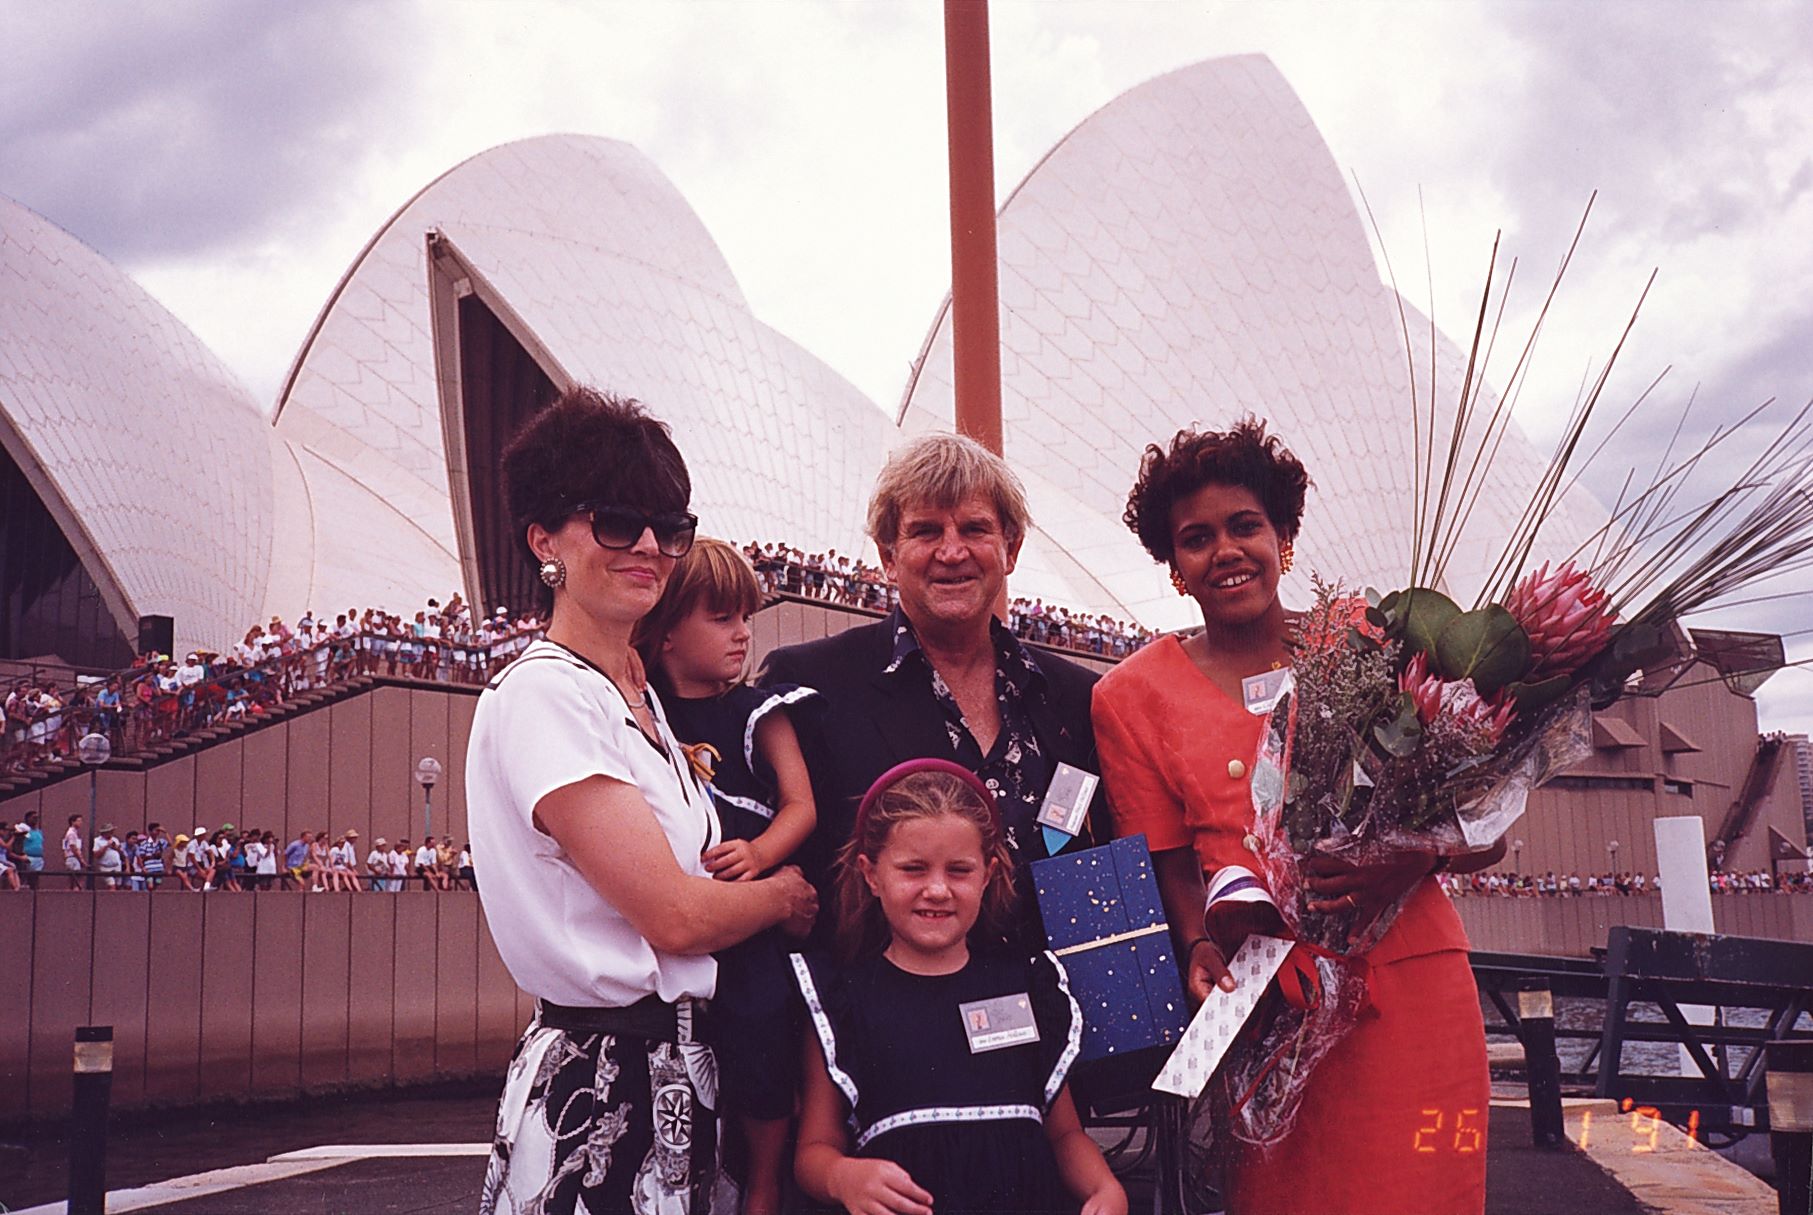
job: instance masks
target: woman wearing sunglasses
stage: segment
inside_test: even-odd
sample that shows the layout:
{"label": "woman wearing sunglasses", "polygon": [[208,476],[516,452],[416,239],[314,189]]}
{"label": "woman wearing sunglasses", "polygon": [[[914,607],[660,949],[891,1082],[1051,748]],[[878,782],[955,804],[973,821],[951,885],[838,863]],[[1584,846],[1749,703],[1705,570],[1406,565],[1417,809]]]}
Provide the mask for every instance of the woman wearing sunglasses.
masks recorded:
{"label": "woman wearing sunglasses", "polygon": [[472,850],[486,916],[501,959],[538,1007],[510,1065],[481,1203],[483,1213],[551,1210],[735,1210],[735,1192],[724,1182],[717,1156],[715,1062],[699,1022],[717,979],[713,953],[782,922],[803,933],[816,913],[816,896],[795,868],[752,882],[713,882],[700,854],[719,842],[717,819],[629,645],[634,626],[656,604],[677,559],[690,550],[697,521],[689,512],[690,476],[665,427],[635,404],[579,387],[525,422],[503,456],[509,512],[553,601],[547,633],[493,679],[477,705],[466,762]]}

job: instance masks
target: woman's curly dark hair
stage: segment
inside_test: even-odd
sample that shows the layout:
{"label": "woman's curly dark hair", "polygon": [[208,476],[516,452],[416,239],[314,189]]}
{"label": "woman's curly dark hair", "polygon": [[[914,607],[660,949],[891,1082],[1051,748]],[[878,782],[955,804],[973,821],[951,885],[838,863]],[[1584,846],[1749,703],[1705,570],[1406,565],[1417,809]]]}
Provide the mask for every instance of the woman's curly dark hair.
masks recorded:
{"label": "woman's curly dark hair", "polygon": [[1175,434],[1167,451],[1156,444],[1148,445],[1142,458],[1139,476],[1129,495],[1123,519],[1155,561],[1168,564],[1173,555],[1171,508],[1176,501],[1211,483],[1245,487],[1259,499],[1271,524],[1284,540],[1292,540],[1298,532],[1310,479],[1304,466],[1275,435],[1267,435],[1264,423],[1249,415],[1224,432],[1203,432],[1189,427]]}

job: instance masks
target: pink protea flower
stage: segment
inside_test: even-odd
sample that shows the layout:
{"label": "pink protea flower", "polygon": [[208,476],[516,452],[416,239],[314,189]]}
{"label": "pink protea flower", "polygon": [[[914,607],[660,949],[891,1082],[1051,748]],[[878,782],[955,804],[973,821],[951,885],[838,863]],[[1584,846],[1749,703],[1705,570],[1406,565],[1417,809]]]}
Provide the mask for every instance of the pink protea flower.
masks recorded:
{"label": "pink protea flower", "polygon": [[1417,709],[1419,719],[1427,728],[1445,717],[1466,728],[1483,732],[1489,744],[1495,746],[1503,737],[1516,714],[1512,703],[1497,704],[1480,697],[1472,680],[1446,681],[1429,671],[1425,655],[1418,651],[1399,678],[1400,690],[1410,695]]}
{"label": "pink protea flower", "polygon": [[1428,671],[1425,655],[1419,651],[1413,657],[1399,679],[1400,691],[1410,694],[1416,706],[1419,719],[1425,725],[1431,724],[1440,713],[1443,681]]}
{"label": "pink protea flower", "polygon": [[1532,660],[1528,681],[1575,672],[1600,653],[1607,643],[1615,618],[1606,593],[1594,586],[1586,573],[1577,570],[1570,560],[1551,573],[1546,562],[1516,586],[1503,604],[1529,636]]}

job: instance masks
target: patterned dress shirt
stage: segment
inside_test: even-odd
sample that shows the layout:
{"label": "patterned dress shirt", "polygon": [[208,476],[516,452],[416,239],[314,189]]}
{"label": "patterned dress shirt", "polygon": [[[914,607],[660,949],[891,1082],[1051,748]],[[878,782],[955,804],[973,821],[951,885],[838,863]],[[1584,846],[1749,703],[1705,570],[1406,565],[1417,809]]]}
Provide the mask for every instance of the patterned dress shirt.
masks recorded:
{"label": "patterned dress shirt", "polygon": [[1042,694],[1045,678],[1016,637],[997,620],[990,620],[996,659],[995,684],[1002,725],[990,751],[984,755],[950,689],[926,657],[903,613],[896,607],[889,618],[894,643],[891,661],[883,671],[894,678],[926,680],[943,716],[950,759],[975,772],[995,796],[1001,813],[1005,842],[1018,870],[1048,854],[1035,821],[1055,767],[1040,745],[1027,708],[1028,697]]}

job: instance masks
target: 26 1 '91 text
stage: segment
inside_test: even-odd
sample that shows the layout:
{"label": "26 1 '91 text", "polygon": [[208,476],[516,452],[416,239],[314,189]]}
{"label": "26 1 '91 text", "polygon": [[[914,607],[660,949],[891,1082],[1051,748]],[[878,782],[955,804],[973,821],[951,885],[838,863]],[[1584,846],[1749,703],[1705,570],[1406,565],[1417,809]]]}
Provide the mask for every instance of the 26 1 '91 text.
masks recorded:
{"label": "26 1 '91 text", "polygon": [[1484,1149],[1484,1122],[1482,1111],[1476,1108],[1461,1109],[1449,1120],[1446,1111],[1428,1107],[1420,1111],[1425,1123],[1416,1130],[1413,1140],[1413,1148],[1416,1152],[1426,1154],[1449,1151],[1459,1154],[1473,1154]]}

